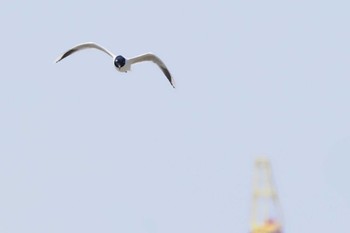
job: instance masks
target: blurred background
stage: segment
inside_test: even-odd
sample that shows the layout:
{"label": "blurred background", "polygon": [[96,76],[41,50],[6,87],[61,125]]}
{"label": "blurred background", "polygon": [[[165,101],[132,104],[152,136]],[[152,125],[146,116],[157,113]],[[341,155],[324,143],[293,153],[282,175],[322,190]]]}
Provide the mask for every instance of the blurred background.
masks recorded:
{"label": "blurred background", "polygon": [[[349,156],[350,151],[349,66],[349,2],[340,0],[330,1],[164,1],[63,1],[52,3],[36,0],[28,2],[16,1],[2,2],[0,10],[1,39],[0,102],[0,233],[112,232],[135,233],[213,233],[249,232],[252,201],[252,180],[256,156],[267,156],[273,165],[274,178],[283,212],[284,232],[347,232],[350,213]],[[96,49],[79,52],[54,65],[54,60],[65,51],[77,44],[88,41],[98,43],[115,53],[129,57],[152,51],[165,62],[175,78],[177,88],[173,89],[158,68],[152,62],[135,65],[130,73],[124,74],[116,71],[110,58]]]}

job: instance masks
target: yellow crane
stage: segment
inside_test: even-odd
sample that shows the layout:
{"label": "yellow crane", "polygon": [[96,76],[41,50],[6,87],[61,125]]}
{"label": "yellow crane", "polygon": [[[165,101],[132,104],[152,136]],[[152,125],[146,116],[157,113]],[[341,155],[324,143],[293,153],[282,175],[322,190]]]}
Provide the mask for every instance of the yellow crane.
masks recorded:
{"label": "yellow crane", "polygon": [[258,158],[255,162],[253,180],[252,210],[251,211],[251,233],[282,233],[282,214],[276,190],[274,185],[270,162],[267,158]]}

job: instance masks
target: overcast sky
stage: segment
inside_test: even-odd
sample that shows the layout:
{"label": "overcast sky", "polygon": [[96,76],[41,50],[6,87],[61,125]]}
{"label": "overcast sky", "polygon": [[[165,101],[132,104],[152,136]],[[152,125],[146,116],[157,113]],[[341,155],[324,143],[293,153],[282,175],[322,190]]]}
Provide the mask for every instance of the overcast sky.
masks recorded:
{"label": "overcast sky", "polygon": [[[286,233],[328,232],[345,233],[349,231],[350,201],[350,125],[349,6],[348,1],[312,1],[308,0],[266,1],[163,1],[159,0],[139,1],[59,1],[53,3],[34,1],[3,1],[0,10],[1,42],[0,97],[0,233],[84,233],[107,232],[138,233],[238,233],[249,231],[253,166],[255,158],[262,155],[270,157],[283,211]],[[128,57],[151,51],[163,59],[175,78],[177,89],[172,88],[160,70],[152,63],[137,64],[129,74],[116,72],[110,58],[98,50],[88,50],[77,53],[54,65],[54,60],[66,50],[75,45],[87,41],[97,42],[113,52]]]}

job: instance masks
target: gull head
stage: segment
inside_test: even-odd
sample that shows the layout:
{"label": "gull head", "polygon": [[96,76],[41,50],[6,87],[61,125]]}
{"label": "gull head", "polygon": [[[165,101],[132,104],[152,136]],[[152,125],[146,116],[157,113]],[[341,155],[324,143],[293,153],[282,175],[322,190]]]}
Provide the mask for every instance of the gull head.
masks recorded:
{"label": "gull head", "polygon": [[120,55],[116,57],[114,61],[114,65],[117,66],[115,67],[119,69],[125,65],[126,61],[126,59],[122,56]]}

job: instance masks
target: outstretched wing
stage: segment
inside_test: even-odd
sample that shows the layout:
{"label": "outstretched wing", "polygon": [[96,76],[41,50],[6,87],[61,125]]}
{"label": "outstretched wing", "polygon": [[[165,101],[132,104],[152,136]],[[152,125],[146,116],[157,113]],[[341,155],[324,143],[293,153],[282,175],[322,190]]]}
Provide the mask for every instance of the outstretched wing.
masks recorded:
{"label": "outstretched wing", "polygon": [[141,55],[128,59],[129,63],[132,64],[141,62],[146,61],[151,61],[157,64],[169,81],[171,85],[175,88],[175,82],[171,74],[166,66],[162,61],[162,60],[155,55],[150,53],[145,54]]}
{"label": "outstretched wing", "polygon": [[80,44],[70,49],[64,53],[59,57],[57,58],[56,63],[60,61],[66,57],[76,52],[84,49],[93,48],[100,50],[104,52],[113,58],[115,57],[115,55],[106,49],[101,46],[100,46],[97,44],[92,42],[88,42],[86,43]]}

